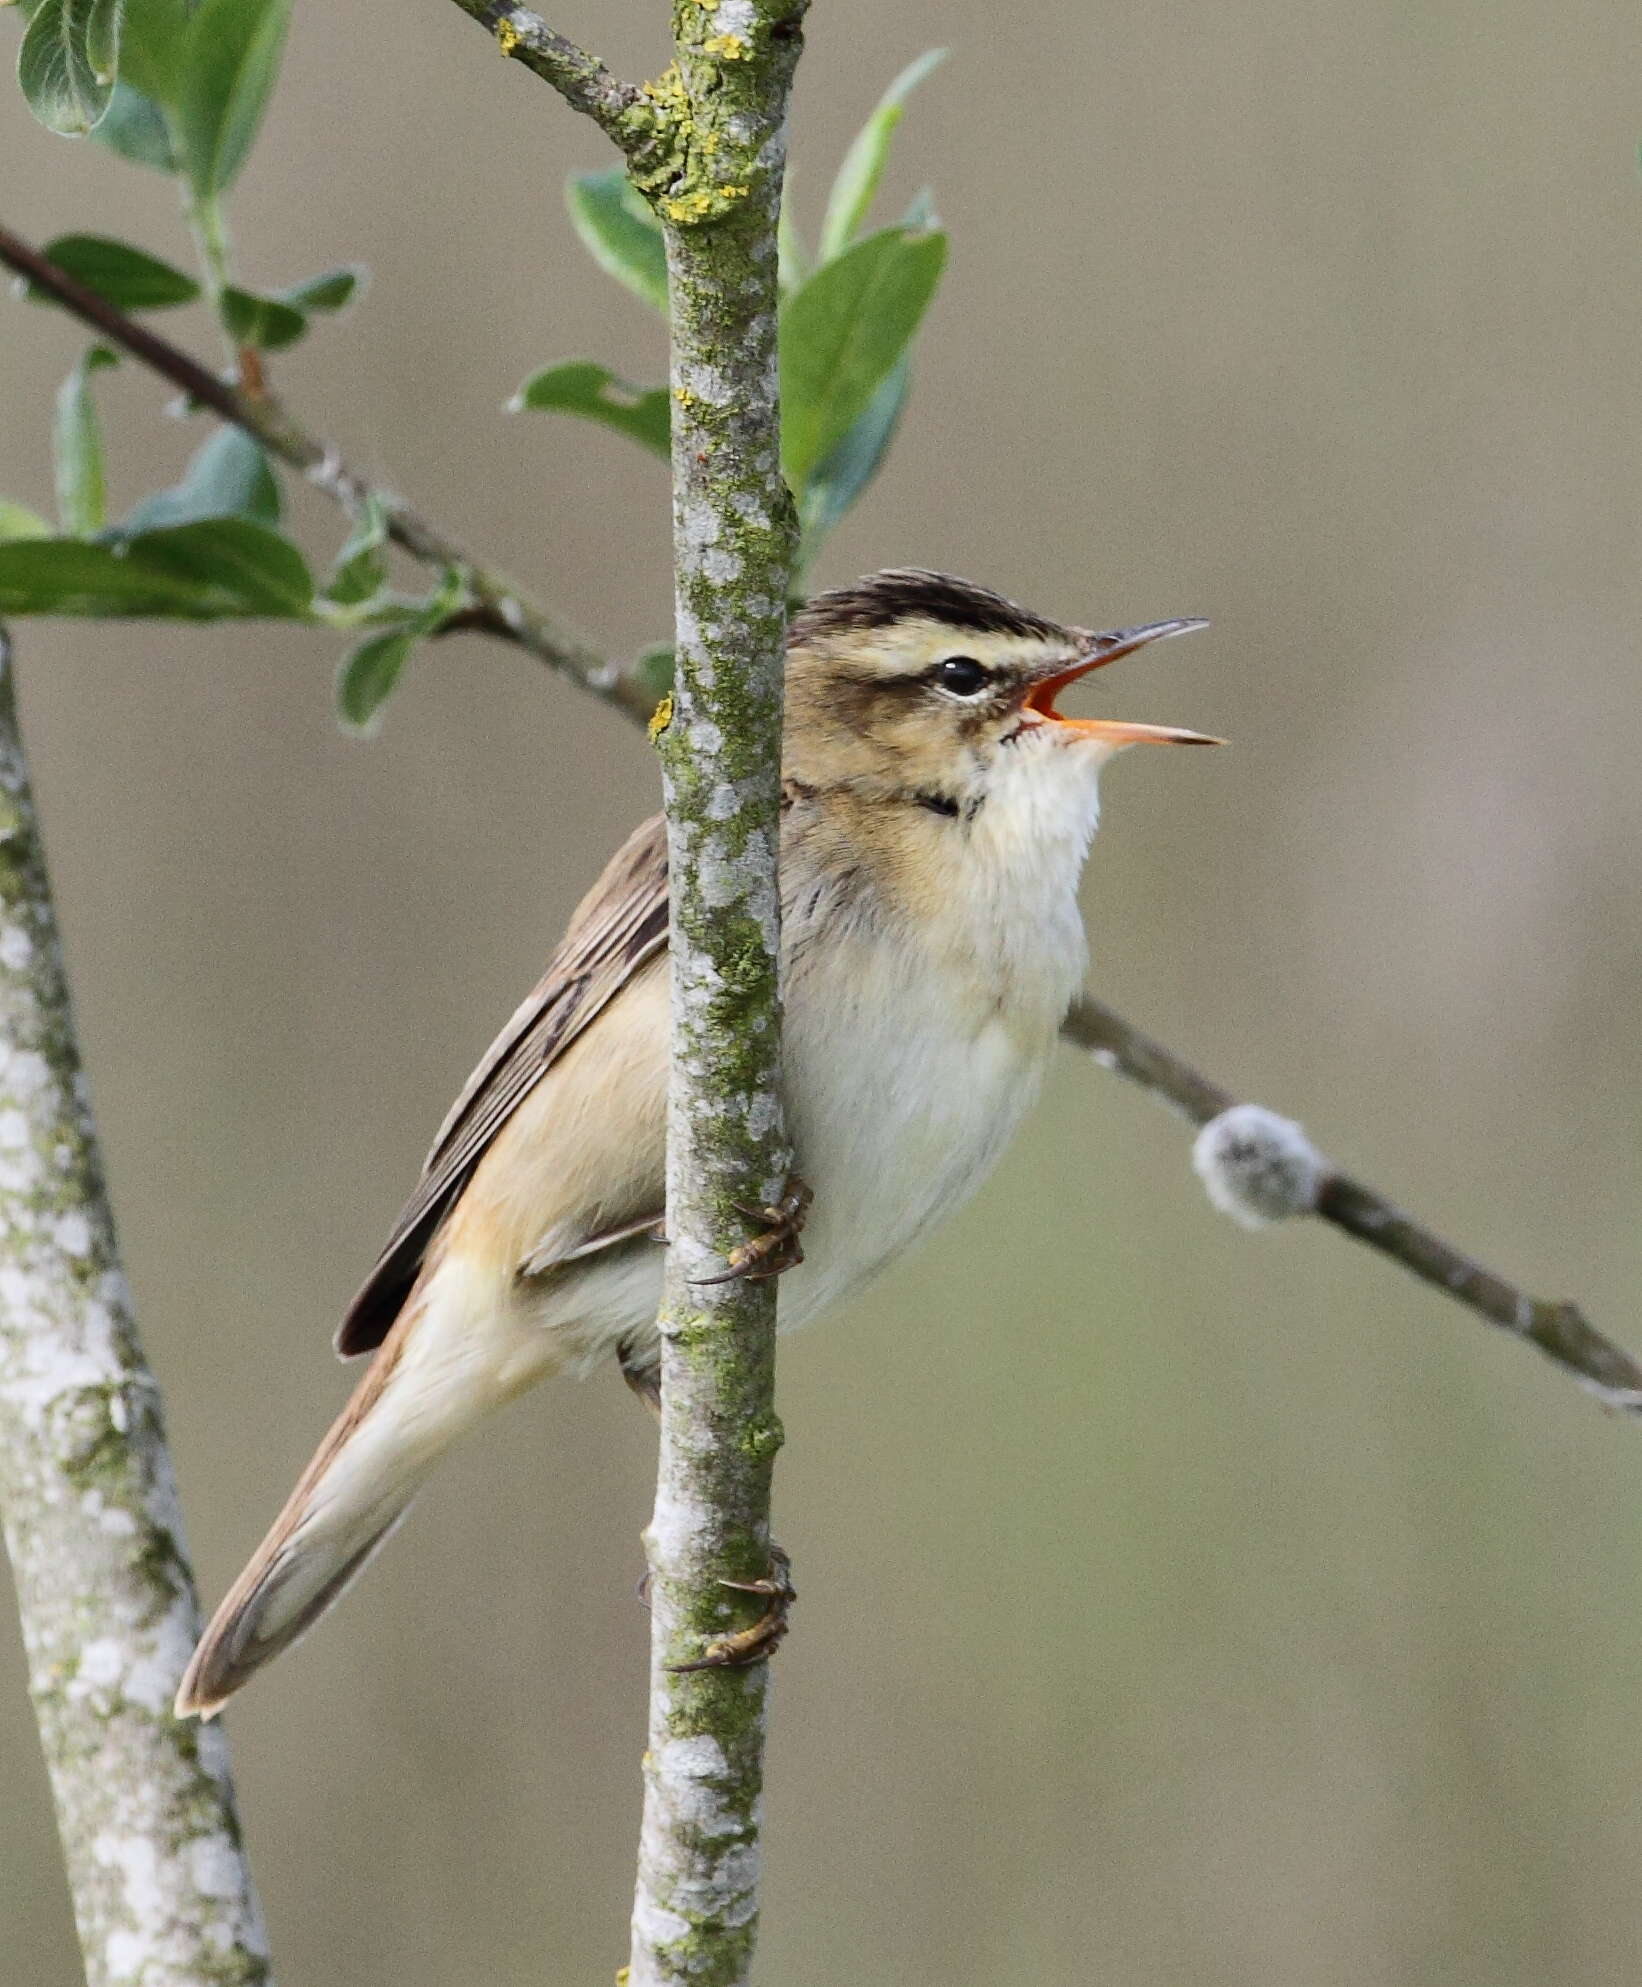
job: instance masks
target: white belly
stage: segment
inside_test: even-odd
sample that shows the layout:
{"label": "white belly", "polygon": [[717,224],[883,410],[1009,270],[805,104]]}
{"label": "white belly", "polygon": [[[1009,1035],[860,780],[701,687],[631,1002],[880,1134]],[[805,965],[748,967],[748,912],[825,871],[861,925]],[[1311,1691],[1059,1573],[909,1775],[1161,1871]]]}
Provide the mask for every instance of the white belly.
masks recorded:
{"label": "white belly", "polygon": [[[783,1331],[804,1324],[877,1272],[965,1201],[986,1178],[1036,1094],[1061,1013],[1053,993],[1037,1015],[976,1011],[920,962],[915,985],[904,977],[911,962],[874,947],[845,959],[835,955],[796,975],[788,991],[784,1044],[788,1128],[800,1172],[816,1196],[803,1235],[805,1261],[781,1278],[778,1320]],[[654,1345],[664,1251],[642,1244],[591,1257],[564,1281],[553,1280],[529,1303],[531,1359],[588,1370],[624,1342],[635,1349]]]}
{"label": "white belly", "polygon": [[784,1328],[800,1325],[880,1269],[973,1194],[995,1164],[1037,1092],[1053,1029],[942,1005],[940,985],[889,986],[882,961],[859,972],[824,971],[816,984],[795,986],[789,999],[784,1046],[789,1130],[800,1171],[816,1193],[804,1238],[806,1261],[782,1280],[780,1319]]}
{"label": "white belly", "polygon": [[[1031,1035],[994,1018],[976,1029],[936,1028],[858,985],[855,999],[789,1002],[784,1038],[788,1126],[801,1173],[816,1195],[803,1236],[805,1261],[780,1279],[779,1326],[786,1331],[808,1321],[881,1269],[970,1196],[990,1172],[1037,1092],[1052,1033]],[[662,1250],[630,1247],[590,1259],[536,1311],[536,1325],[547,1325],[576,1366],[586,1366],[607,1355],[615,1343],[651,1344],[661,1294]]]}
{"label": "white belly", "polygon": [[[815,1193],[803,1239],[805,1261],[781,1278],[778,1320],[784,1330],[803,1324],[873,1275],[969,1198],[991,1171],[1037,1093],[1060,1023],[1087,961],[1074,890],[1083,841],[1074,839],[1029,891],[1020,887],[1019,866],[975,925],[935,918],[919,943],[883,926],[803,931],[802,918],[788,922],[783,1055],[787,1127],[799,1173]],[[661,1250],[629,1249],[590,1259],[536,1313],[576,1365],[590,1365],[621,1340],[639,1348],[653,1344],[662,1270]]]}

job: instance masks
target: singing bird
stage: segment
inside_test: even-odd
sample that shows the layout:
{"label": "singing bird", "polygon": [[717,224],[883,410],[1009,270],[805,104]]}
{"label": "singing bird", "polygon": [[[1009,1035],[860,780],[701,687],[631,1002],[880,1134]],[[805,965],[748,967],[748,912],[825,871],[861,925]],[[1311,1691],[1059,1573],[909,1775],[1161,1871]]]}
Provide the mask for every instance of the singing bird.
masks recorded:
{"label": "singing bird", "polygon": [[[1216,743],[1189,730],[1059,714],[1055,699],[1073,680],[1151,642],[1205,625],[1180,619],[1102,633],[1052,622],[979,585],[931,572],[895,569],[815,598],[793,617],[788,636],[781,852],[784,1101],[793,1151],[814,1196],[803,1261],[782,1279],[781,1326],[799,1326],[898,1256],[986,1178],[1034,1095],[1088,955],[1075,891],[1098,819],[1098,773],[1132,743]],[[658,1390],[668,1023],[666,846],[659,817],[637,829],[581,903],[543,978],[496,1039],[441,1126],[416,1189],[336,1336],[342,1355],[372,1354],[357,1387],[200,1641],[179,1690],[178,1712],[208,1716],[327,1609],[384,1541],[447,1446],[543,1375],[615,1363],[653,1404]]]}

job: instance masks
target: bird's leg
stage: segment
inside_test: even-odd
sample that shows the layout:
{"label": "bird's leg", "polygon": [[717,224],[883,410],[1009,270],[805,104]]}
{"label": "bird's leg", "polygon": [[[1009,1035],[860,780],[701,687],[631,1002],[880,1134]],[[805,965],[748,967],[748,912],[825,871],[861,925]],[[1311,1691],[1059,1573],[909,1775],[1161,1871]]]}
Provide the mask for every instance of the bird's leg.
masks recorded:
{"label": "bird's leg", "polygon": [[772,1541],[769,1575],[756,1581],[719,1580],[721,1587],[768,1597],[768,1606],[752,1625],[713,1640],[697,1660],[668,1666],[671,1673],[693,1673],[720,1667],[743,1667],[768,1660],[787,1633],[789,1609],[798,1596],[790,1578],[790,1562],[786,1553]]}
{"label": "bird's leg", "polygon": [[795,1172],[790,1174],[779,1202],[757,1208],[736,1204],[736,1212],[758,1227],[759,1232],[731,1251],[727,1259],[730,1268],[723,1275],[695,1280],[700,1285],[716,1284],[744,1278],[754,1280],[777,1276],[799,1265],[804,1259],[800,1237],[814,1193]]}

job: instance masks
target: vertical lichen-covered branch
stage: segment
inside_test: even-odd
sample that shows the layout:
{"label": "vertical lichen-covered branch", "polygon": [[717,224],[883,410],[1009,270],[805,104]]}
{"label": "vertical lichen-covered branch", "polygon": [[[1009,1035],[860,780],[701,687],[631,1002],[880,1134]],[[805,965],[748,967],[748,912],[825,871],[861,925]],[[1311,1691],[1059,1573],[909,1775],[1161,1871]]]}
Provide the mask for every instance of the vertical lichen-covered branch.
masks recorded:
{"label": "vertical lichen-covered branch", "polygon": [[199,1623],[155,1384],[137,1345],[83,1083],[29,778],[18,728],[11,653],[0,629],[0,1515],[16,1584],[31,1690],[54,1794],[88,1987],[263,1987],[271,1979],[259,1913],[241,1845],[220,1728],[176,1722],[170,1704]]}
{"label": "vertical lichen-covered branch", "polygon": [[759,1818],[767,1668],[679,1669],[761,1604],[720,1584],[768,1574],[770,1471],[782,1436],[773,1401],[775,1283],[706,1283],[748,1231],[741,1207],[777,1200],[789,1166],[779,1097],[778,848],[784,611],[796,547],[796,518],[781,475],[778,416],[776,240],[785,154],[787,104],[805,0],[677,0],[675,66],[650,90],[660,142],[633,160],[634,176],[664,219],[669,260],[677,664],[670,721],[658,733],[668,819],[672,929],[673,1057],[668,1123],[669,1266],[662,1315],[662,1418],[656,1511],[647,1538],[654,1624],[648,1750],[630,1976],[632,1987],[735,1987],[747,1978],[756,1927]]}

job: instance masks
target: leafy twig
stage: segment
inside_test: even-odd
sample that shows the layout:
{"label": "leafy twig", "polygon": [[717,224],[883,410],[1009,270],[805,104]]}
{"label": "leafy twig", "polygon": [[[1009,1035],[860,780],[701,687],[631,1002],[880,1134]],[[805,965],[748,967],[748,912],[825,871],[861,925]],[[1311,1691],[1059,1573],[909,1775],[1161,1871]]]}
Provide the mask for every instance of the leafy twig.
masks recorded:
{"label": "leafy twig", "polygon": [[191,398],[254,437],[271,453],[357,517],[373,498],[381,509],[391,539],[414,558],[437,569],[461,568],[467,575],[473,602],[466,624],[513,643],[640,722],[649,719],[654,697],[570,635],[502,573],[474,559],[465,549],[394,493],[371,484],[346,465],[336,449],[304,428],[272,395],[252,396],[234,387],[178,346],[115,307],[61,269],[14,232],[0,224],[0,263]]}

